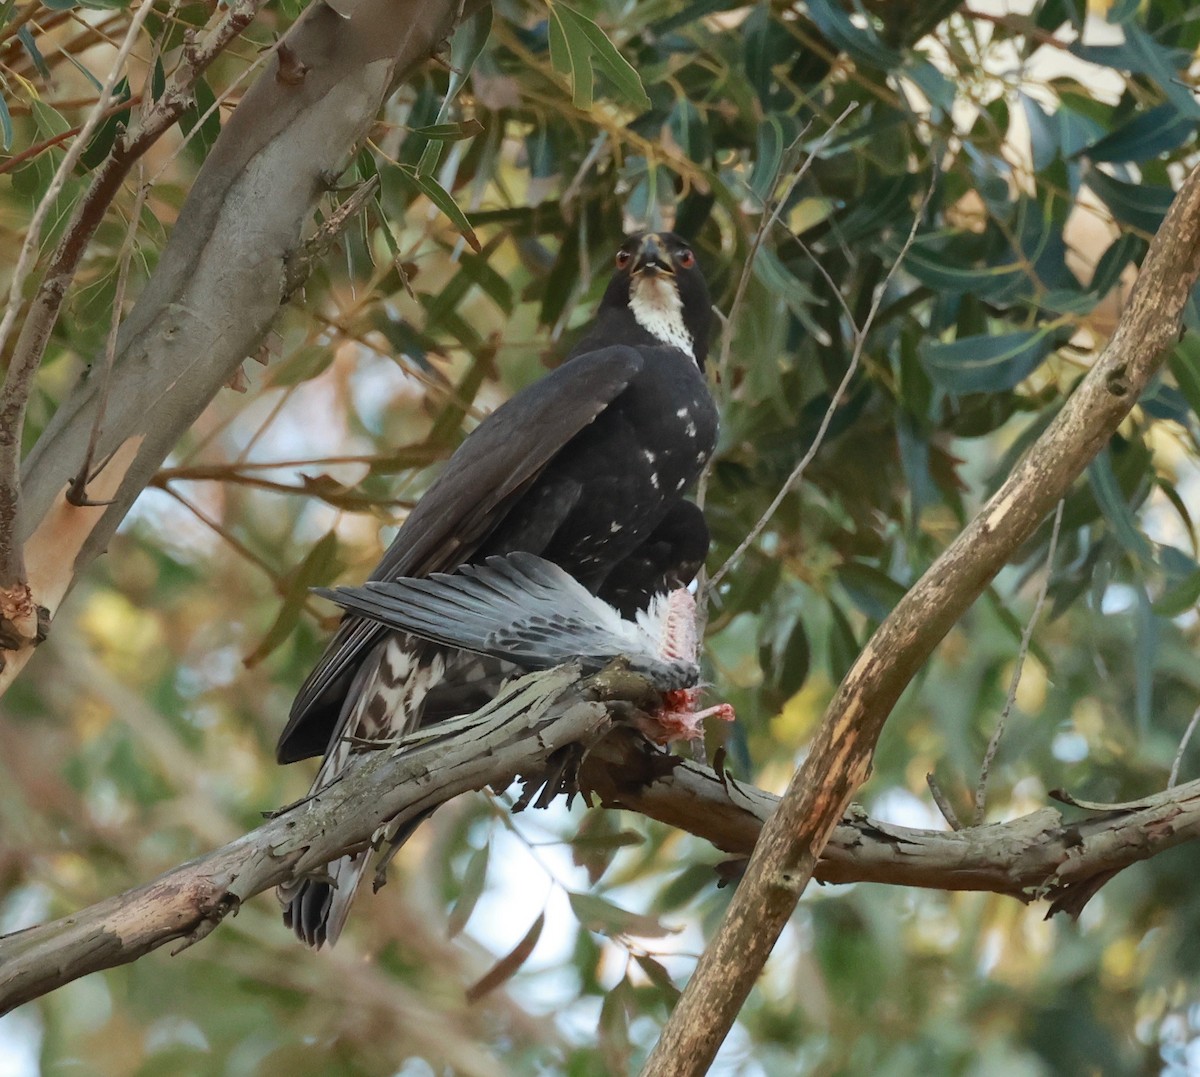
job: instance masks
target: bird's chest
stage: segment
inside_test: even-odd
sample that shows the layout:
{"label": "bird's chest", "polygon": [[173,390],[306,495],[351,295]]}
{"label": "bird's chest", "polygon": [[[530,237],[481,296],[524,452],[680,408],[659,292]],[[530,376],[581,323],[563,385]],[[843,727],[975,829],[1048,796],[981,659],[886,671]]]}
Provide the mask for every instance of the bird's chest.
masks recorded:
{"label": "bird's chest", "polygon": [[690,361],[647,371],[606,413],[613,477],[651,501],[674,502],[697,479],[714,448],[717,431],[716,411],[702,375]]}
{"label": "bird's chest", "polygon": [[645,368],[622,394],[578,438],[564,458],[583,490],[568,529],[584,545],[587,538],[606,545],[610,554],[623,544],[636,544],[698,478],[716,443],[717,413],[703,376],[690,358],[673,348],[647,349]]}

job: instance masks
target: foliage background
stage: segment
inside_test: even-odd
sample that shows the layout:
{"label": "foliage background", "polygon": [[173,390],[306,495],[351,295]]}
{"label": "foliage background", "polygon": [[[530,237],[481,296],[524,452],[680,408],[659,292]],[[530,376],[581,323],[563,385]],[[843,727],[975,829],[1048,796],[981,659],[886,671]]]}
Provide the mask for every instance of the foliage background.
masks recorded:
{"label": "foliage background", "polygon": [[[1053,414],[1107,337],[1141,256],[1198,144],[1194,74],[1200,16],[1186,0],[1135,2],[760,4],[578,1],[573,5],[499,2],[467,85],[444,107],[449,73],[435,64],[398,92],[341,183],[379,175],[381,193],[280,318],[263,367],[247,363],[247,393],[224,393],[194,429],[55,623],[53,634],[5,700],[0,741],[0,932],[71,911],[235,836],[305,790],[310,771],[275,767],[271,751],[293,693],[334,620],[306,588],[365,576],[401,516],[474,420],[562,356],[600,295],[619,236],[630,226],[671,225],[693,237],[732,335],[713,355],[725,427],[707,495],[717,569],[754,525],[808,447],[850,366],[850,384],[805,479],[723,583],[708,626],[714,690],[739,710],[725,747],[737,776],[778,791],[856,649]],[[482,794],[440,812],[396,861],[390,886],[357,907],[350,936],[331,954],[307,955],[260,898],[199,947],[78,982],[0,1021],[0,1073],[617,1073],[637,1064],[724,905],[711,848],[639,818],[561,809],[516,819]],[[807,896],[718,1063],[719,1073],[1183,1073],[1200,1066],[1196,850],[1183,847],[1116,878],[1072,925],[1003,898],[834,887]],[[1200,316],[1195,308],[1165,376],[1068,500],[1049,577],[1049,596],[989,786],[989,820],[1034,810],[1057,785],[1088,799],[1123,800],[1162,786],[1200,695],[1195,663]],[[933,771],[964,818],[1048,558],[1049,524],[951,636],[893,716],[863,797],[872,813],[917,825],[942,825],[924,785]],[[0,127],[8,147],[0,209],[4,249],[14,251],[62,150],[55,137],[80,122],[129,14],[120,5],[0,7]],[[136,296],[248,67],[299,10],[288,1],[266,11],[209,74],[197,112],[147,157],[128,294]],[[82,365],[102,355],[135,185],[129,184],[94,243],[45,362],[30,422],[32,439]],[[206,22],[208,6],[159,4],[128,73],[133,93],[153,93],[187,26]],[[531,958],[506,987],[471,1005],[462,990],[542,922]],[[856,353],[856,332],[931,187],[917,240]],[[63,195],[58,223],[118,130],[111,124]],[[439,192],[453,193],[481,247],[465,240]],[[632,67],[591,34],[593,19]]]}

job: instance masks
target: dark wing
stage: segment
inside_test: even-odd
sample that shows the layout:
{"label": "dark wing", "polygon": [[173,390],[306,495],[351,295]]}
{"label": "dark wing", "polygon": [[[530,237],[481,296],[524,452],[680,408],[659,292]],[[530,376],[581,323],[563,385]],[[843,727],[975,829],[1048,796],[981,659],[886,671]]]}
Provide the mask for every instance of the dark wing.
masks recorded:
{"label": "dark wing", "polygon": [[345,608],[397,630],[447,646],[489,655],[528,669],[543,669],[573,659],[581,659],[585,670],[596,671],[621,654],[665,690],[690,686],[696,682],[699,669],[688,661],[666,661],[658,654],[658,643],[640,624],[622,618],[613,607],[596,597],[560,567],[531,553],[518,552],[488,558],[484,564],[462,566],[453,573],[435,573],[426,578],[368,582],[364,587],[315,591]]}
{"label": "dark wing", "polygon": [[[470,557],[557,453],[595,418],[625,389],[642,367],[642,358],[635,349],[617,345],[575,357],[521,392],[492,413],[465,439],[406,520],[369,579],[376,580],[420,576],[454,568]],[[317,664],[299,690],[276,750],[279,762],[288,763],[324,752],[360,658],[386,629],[377,623],[350,615],[342,621]]]}

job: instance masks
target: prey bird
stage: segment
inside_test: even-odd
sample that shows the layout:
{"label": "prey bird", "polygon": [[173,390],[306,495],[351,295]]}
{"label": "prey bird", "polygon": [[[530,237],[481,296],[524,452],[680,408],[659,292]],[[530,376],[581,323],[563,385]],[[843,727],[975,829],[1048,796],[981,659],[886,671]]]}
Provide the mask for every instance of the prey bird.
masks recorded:
{"label": "prey bird", "polygon": [[428,578],[369,581],[363,586],[313,590],[350,611],[396,630],[446,647],[492,657],[522,671],[544,670],[568,661],[577,661],[584,673],[598,672],[614,659],[624,659],[632,671],[645,675],[662,696],[653,712],[636,718],[635,724],[650,739],[663,745],[675,740],[695,740],[702,736],[701,720],[712,715],[730,721],[735,713],[728,703],[697,710],[699,699],[695,602],[689,590],[681,587],[652,597],[648,606],[629,621],[606,602],[590,593],[563,569],[533,554],[519,552],[487,558],[483,565],[467,564],[450,573],[434,573]]}
{"label": "prey bird", "polygon": [[[616,252],[614,272],[589,329],[561,366],[504,403],[472,430],[407,518],[369,580],[417,579],[516,553],[531,553],[557,567],[628,619],[694,578],[707,554],[709,535],[702,511],[685,497],[716,446],[717,412],[703,373],[709,340],[711,300],[694,252],[682,238],[669,232],[648,232],[628,236]],[[483,705],[515,666],[502,658],[426,639],[350,611],[299,691],[276,749],[280,764],[323,755],[313,791],[332,782],[356,751]],[[325,876],[300,878],[280,888],[285,921],[313,948],[336,941],[368,862],[366,850],[331,864]]]}

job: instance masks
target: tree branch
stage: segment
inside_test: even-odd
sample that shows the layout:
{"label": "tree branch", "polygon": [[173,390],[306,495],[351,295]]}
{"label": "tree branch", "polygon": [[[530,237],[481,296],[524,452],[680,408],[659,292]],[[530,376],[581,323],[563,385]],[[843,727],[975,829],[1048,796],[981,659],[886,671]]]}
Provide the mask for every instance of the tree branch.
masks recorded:
{"label": "tree branch", "polygon": [[836,692],[803,767],[795,774],[777,811],[764,828],[743,880],[643,1070],[644,1077],[703,1074],[708,1069],[813,873],[816,863],[854,793],[868,775],[876,741],[898,697],[943,638],[1108,441],[1162,363],[1164,351],[1178,334],[1184,305],[1200,271],[1200,172],[1198,168],[1186,178],[1145,258],[1130,301],[1108,345],[1057,416],[999,490],[903,598],[873,636]]}
{"label": "tree branch", "polygon": [[[331,176],[339,173],[396,82],[430,56],[451,31],[462,5],[454,0],[359,0],[344,18],[321,0],[315,0],[285,36],[288,71],[275,55],[224,126],[191,191],[151,279],[121,329],[105,413],[95,448],[96,458],[107,462],[90,483],[91,500],[113,502],[103,507],[73,507],[65,498],[65,483],[83,461],[99,409],[103,378],[84,374],[24,462],[16,538],[24,550],[31,600],[53,612],[84,567],[103,550],[131,505],[178,440],[247,356],[256,353],[285,296],[288,260],[301,246],[301,235]],[[54,260],[42,288],[55,287],[32,306],[17,349],[35,365],[67,281]],[[29,644],[6,654],[0,690],[5,691],[32,651]],[[206,42],[183,66],[198,69],[215,54]],[[247,0],[231,9],[229,18],[255,9]]]}
{"label": "tree branch", "polygon": [[[853,805],[834,830],[813,875],[821,883],[873,882],[947,891],[984,891],[1010,896],[1027,903],[1043,898],[1051,903],[1047,915],[1063,912],[1075,916],[1103,883],[1124,868],[1183,843],[1200,839],[1200,783],[1200,779],[1124,805],[1076,805],[1095,814],[1082,820],[1066,820],[1056,808],[1045,808],[1011,821],[946,831],[909,828],[873,819]],[[765,823],[775,814],[781,798],[679,757],[662,755],[628,730],[617,729],[590,751],[581,772],[581,781],[600,797],[604,807],[629,809],[707,840],[735,856],[749,856]]]}
{"label": "tree branch", "polygon": [[[59,920],[0,938],[0,1014],[89,973],[128,963],[175,940],[184,940],[174,953],[203,939],[250,897],[367,844],[385,822],[415,818],[461,793],[490,786],[503,789],[517,775],[535,785],[547,774],[571,772],[569,761],[582,755],[577,784],[606,807],[629,809],[700,836],[739,858],[749,855],[780,798],[654,747],[628,726],[613,726],[611,713],[625,711],[646,690],[645,680],[612,670],[585,680],[570,666],[521,678],[481,710],[413,734],[389,749],[363,756],[342,779],[224,847],[167,872],[153,881]],[[870,881],[948,890],[980,890],[1009,895],[1026,902],[1047,897],[1051,911],[1078,912],[1094,892],[1120,869],[1200,835],[1200,780],[1134,803],[1112,806],[1081,822],[1065,822],[1057,809],[1047,808],[1011,822],[949,832],[913,829],[881,823],[854,808],[835,830],[815,874],[820,881],[840,883]],[[546,786],[551,795],[562,788],[557,776]]]}
{"label": "tree branch", "polygon": [[365,847],[379,828],[394,818],[403,820],[423,815],[457,794],[492,784],[506,786],[518,772],[529,777],[542,772],[559,748],[586,743],[609,727],[607,708],[593,699],[604,691],[593,677],[583,685],[577,669],[567,666],[518,680],[478,712],[414,733],[392,748],[365,756],[340,780],[221,849],[169,871],[153,881],[66,918],[3,937],[0,944],[0,1014],[90,972],[128,963],[170,941],[184,940],[174,953],[202,939],[246,900],[297,875],[314,871],[346,852]]}
{"label": "tree branch", "polygon": [[[161,97],[146,110],[139,109],[138,118],[116,142],[103,164],[96,170],[51,258],[50,265],[33,298],[0,391],[0,587],[25,589],[25,569],[17,527],[21,487],[19,456],[26,407],[35,376],[71,281],[95,232],[128,171],[192,103],[195,83],[227,45],[248,26],[264,0],[238,0],[199,48],[189,36],[183,51],[184,59],[170,79]],[[136,13],[101,94],[54,177],[58,188],[84,150],[94,129],[108,113],[113,87],[142,22],[153,7],[145,2]],[[18,313],[21,286],[34,261],[40,232],[40,216],[54,205],[56,186],[52,183],[30,225],[0,330],[0,352]]]}

